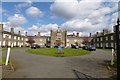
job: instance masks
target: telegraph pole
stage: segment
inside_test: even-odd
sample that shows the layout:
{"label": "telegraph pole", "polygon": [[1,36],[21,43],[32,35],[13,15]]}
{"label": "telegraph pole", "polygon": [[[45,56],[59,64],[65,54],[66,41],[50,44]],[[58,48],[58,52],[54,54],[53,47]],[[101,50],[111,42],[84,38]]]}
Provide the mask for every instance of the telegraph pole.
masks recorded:
{"label": "telegraph pole", "polygon": [[117,24],[116,26],[115,24],[115,34],[116,44],[116,48],[117,60],[117,77],[120,78],[120,43],[119,38],[120,40],[119,35],[119,31],[120,33],[119,28],[120,22],[119,24],[120,21],[118,17]]}

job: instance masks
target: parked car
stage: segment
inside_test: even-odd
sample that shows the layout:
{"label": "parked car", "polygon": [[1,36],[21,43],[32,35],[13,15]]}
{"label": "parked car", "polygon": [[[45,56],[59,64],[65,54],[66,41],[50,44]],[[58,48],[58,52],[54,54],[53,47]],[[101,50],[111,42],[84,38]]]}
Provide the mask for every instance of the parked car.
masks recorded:
{"label": "parked car", "polygon": [[71,45],[71,49],[72,48],[78,49],[80,47],[76,45]]}
{"label": "parked car", "polygon": [[31,47],[33,49],[40,48],[40,46],[36,44],[32,44]]}
{"label": "parked car", "polygon": [[96,49],[97,48],[93,45],[90,45],[88,48],[89,51],[95,51]]}
{"label": "parked car", "polygon": [[96,47],[93,45],[85,45],[87,46],[83,46],[84,51],[85,50],[94,51],[96,50]]}
{"label": "parked car", "polygon": [[40,48],[46,48],[46,46],[44,45],[40,45]]}

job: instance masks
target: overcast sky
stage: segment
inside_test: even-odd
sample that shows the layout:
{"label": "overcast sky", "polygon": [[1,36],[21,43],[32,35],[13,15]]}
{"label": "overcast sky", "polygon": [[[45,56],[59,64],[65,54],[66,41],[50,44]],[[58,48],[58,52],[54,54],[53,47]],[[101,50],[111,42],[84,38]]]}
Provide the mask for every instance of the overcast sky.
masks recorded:
{"label": "overcast sky", "polygon": [[17,33],[20,29],[21,33],[22,34],[23,34],[27,31],[29,35],[36,35],[38,31],[41,32],[41,35],[49,35],[50,33],[50,29],[56,30],[58,27],[59,26],[62,30],[67,29],[69,35],[70,34],[78,32],[80,33],[80,36],[88,36],[89,32],[93,34],[98,31],[102,31],[103,28],[108,28],[111,32],[112,30],[112,26],[116,24],[116,22],[118,15],[118,2],[112,2],[112,0],[110,2],[106,2],[102,0],[91,0],[93,1],[87,0],[56,0],[53,2],[33,2],[29,0],[25,1],[27,2],[2,2],[2,6],[0,9],[1,14],[2,12],[2,22],[6,25],[4,26],[5,30],[10,31],[10,27],[14,27],[15,29],[15,33]]}

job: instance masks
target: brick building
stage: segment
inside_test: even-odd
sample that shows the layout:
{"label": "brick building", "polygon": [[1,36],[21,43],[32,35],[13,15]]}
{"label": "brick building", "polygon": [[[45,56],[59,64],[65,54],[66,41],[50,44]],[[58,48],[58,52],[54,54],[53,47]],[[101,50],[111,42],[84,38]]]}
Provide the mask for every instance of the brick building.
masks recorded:
{"label": "brick building", "polygon": [[[10,32],[6,31],[4,31],[3,24],[0,24],[0,31],[1,37],[0,42],[0,46],[4,47],[9,46],[13,47],[14,46],[19,46],[17,47],[26,46],[31,46],[25,41],[28,41],[29,38],[32,37],[35,42],[35,44],[37,44],[41,46],[48,46],[52,47],[56,46],[58,42],[61,42],[61,45],[65,47],[71,47],[71,44],[75,44],[77,41],[78,45],[79,46],[83,46],[82,42],[83,42],[84,37],[80,37],[79,34],[78,32],[75,36],[74,32],[72,35],[67,35],[67,30],[61,31],[60,27],[58,27],[58,29],[56,31],[50,30],[51,34],[50,32],[50,36],[41,36],[40,32],[38,32],[38,34],[34,36],[32,36],[28,35],[26,31],[25,35],[21,35],[19,30],[17,35],[16,33],[15,35],[14,31],[14,27],[13,29],[12,27]],[[91,41],[92,37],[87,37],[89,41],[90,39]]]}
{"label": "brick building", "polygon": [[[97,48],[115,48],[116,45],[115,40],[116,42],[115,37],[115,32],[114,31],[112,32],[105,32],[105,30],[102,31],[104,32],[97,32],[95,36],[93,37],[92,42]],[[119,32],[119,39],[120,37],[120,30]],[[120,39],[119,40],[120,42]]]}

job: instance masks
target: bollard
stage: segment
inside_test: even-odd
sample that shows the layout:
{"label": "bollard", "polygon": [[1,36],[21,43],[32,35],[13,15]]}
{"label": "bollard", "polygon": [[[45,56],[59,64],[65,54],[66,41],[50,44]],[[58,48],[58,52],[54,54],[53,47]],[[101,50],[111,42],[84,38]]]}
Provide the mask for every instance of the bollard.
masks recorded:
{"label": "bollard", "polygon": [[7,51],[6,64],[5,62],[6,67],[8,64],[10,52],[10,46]]}
{"label": "bollard", "polygon": [[111,62],[112,67],[114,63],[114,49],[112,47],[112,53]]}

